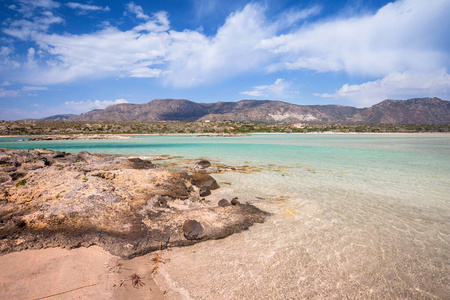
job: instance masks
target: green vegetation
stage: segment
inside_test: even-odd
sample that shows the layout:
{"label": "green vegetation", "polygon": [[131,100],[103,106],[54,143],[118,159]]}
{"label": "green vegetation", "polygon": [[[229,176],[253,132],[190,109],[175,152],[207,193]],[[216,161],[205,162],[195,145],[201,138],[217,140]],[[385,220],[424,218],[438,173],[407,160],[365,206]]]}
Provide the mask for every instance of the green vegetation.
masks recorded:
{"label": "green vegetation", "polygon": [[293,124],[283,123],[245,123],[229,121],[213,121],[207,122],[197,121],[193,122],[171,121],[153,122],[135,121],[113,122],[84,122],[62,121],[0,121],[0,135],[41,136],[55,134],[160,134],[236,134],[259,133],[297,133],[320,132],[370,132],[374,133],[393,132],[450,132],[450,124],[439,125],[423,124],[372,124],[350,123],[297,123]]}
{"label": "green vegetation", "polygon": [[21,180],[20,180],[16,183],[16,187],[22,186],[26,184],[28,182],[24,179]]}
{"label": "green vegetation", "polygon": [[82,180],[83,184],[84,183],[88,181],[88,178],[84,177]]}

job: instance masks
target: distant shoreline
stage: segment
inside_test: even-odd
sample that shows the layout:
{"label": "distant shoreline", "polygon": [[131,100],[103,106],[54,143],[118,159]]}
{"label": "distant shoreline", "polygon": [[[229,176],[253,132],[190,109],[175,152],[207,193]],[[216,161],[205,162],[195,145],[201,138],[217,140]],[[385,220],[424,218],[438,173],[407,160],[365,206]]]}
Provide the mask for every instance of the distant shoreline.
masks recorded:
{"label": "distant shoreline", "polygon": [[[257,133],[239,134],[234,135],[232,134],[227,134],[223,135],[217,134],[184,133],[175,133],[157,134],[153,133],[133,134],[100,134],[102,135],[95,134],[73,134],[74,138],[57,138],[62,136],[58,134],[40,135],[0,135],[0,138],[16,138],[39,137],[43,137],[42,141],[47,139],[45,138],[54,138],[50,140],[80,140],[90,139],[125,139],[140,136],[183,136],[206,137],[242,137],[254,135],[336,135],[340,136],[349,135],[356,136],[360,135],[375,136],[390,136],[394,137],[403,136],[416,136],[439,137],[450,137],[450,132],[381,132],[377,133],[373,132],[317,132],[295,133],[283,133],[271,132],[265,133],[255,132]],[[63,136],[70,136],[69,133]]]}

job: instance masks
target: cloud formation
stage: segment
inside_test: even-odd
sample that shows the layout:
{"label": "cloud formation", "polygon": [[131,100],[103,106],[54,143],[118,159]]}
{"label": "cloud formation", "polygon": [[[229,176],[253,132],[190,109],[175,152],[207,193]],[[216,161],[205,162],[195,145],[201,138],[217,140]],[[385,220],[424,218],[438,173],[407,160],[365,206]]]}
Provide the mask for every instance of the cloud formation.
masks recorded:
{"label": "cloud formation", "polygon": [[248,95],[254,97],[267,97],[265,98],[271,97],[275,98],[280,99],[284,97],[287,89],[289,88],[290,84],[282,79],[278,79],[271,85],[267,85],[255,86],[252,90],[248,91],[240,92],[240,94]]}
{"label": "cloud formation", "polygon": [[[138,24],[125,31],[108,24],[104,29],[87,34],[49,33],[49,28],[56,24],[63,24],[64,20],[52,11],[59,9],[60,3],[49,0],[19,0],[20,6],[9,7],[21,13],[24,18],[6,21],[2,30],[11,37],[35,43],[35,47],[30,49],[25,63],[18,62],[12,47],[2,46],[0,52],[6,72],[22,68],[15,80],[20,81],[24,84],[47,85],[76,80],[88,77],[130,77],[161,78],[165,84],[174,87],[192,87],[226,79],[242,74],[269,73],[284,71],[342,72],[354,76],[370,78],[366,83],[344,85],[334,93],[316,92],[324,97],[345,98],[362,105],[378,102],[381,94],[390,97],[401,94],[395,86],[410,86],[412,95],[415,91],[408,81],[418,83],[426,94],[436,91],[449,93],[448,75],[445,68],[450,65],[448,42],[443,42],[443,37],[448,36],[450,4],[449,0],[400,0],[388,4],[373,14],[311,22],[298,23],[321,13],[320,7],[312,7],[299,11],[292,11],[270,18],[266,18],[266,7],[257,3],[251,3],[229,15],[214,35],[208,36],[202,32],[190,30],[176,31],[171,29],[168,14],[162,11],[151,14],[144,11],[142,7],[132,2],[126,5],[125,16],[134,17]],[[257,98],[268,94],[269,86],[260,86],[243,93]],[[104,10],[108,9],[91,5],[69,2],[68,7],[84,10]],[[432,85],[426,83],[437,78]]]}
{"label": "cloud formation", "polygon": [[110,105],[126,103],[128,103],[128,101],[124,99],[118,99],[114,101],[108,100],[102,100],[104,101],[97,100],[91,101],[93,100],[74,102],[76,101],[68,101],[64,103],[66,107],[79,112],[83,112],[95,109],[103,109]]}
{"label": "cloud formation", "polygon": [[133,2],[131,2],[126,5],[126,7],[128,12],[136,15],[136,18],[145,20],[149,20],[150,18],[149,16],[145,14],[141,6],[139,5],[137,5]]}
{"label": "cloud formation", "polygon": [[72,9],[78,9],[84,11],[110,11],[110,8],[107,6],[103,8],[103,7],[92,5],[77,3],[73,2],[69,2],[65,4]]}
{"label": "cloud formation", "polygon": [[421,97],[446,95],[450,90],[450,75],[445,72],[447,71],[443,69],[439,72],[431,73],[397,72],[390,73],[381,79],[376,80],[357,85],[344,84],[339,90],[332,94],[323,93],[316,95],[321,97],[344,98],[349,99],[361,106],[370,106],[374,103],[374,99],[403,99],[406,97]]}

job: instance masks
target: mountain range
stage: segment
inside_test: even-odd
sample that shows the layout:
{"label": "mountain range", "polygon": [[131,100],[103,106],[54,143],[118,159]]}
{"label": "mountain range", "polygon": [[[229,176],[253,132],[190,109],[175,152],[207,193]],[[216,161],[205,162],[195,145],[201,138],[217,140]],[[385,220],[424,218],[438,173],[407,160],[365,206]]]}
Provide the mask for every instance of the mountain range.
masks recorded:
{"label": "mountain range", "polygon": [[416,98],[407,100],[385,100],[368,108],[359,108],[337,105],[298,105],[286,102],[266,100],[242,100],[237,102],[196,103],[188,100],[170,99],[157,99],[141,104],[118,104],[109,106],[104,109],[97,109],[66,119],[70,121],[204,121],[208,120],[215,121],[222,121],[226,120],[244,122],[275,123],[316,122],[345,123],[429,124],[450,124],[450,101],[433,98]]}

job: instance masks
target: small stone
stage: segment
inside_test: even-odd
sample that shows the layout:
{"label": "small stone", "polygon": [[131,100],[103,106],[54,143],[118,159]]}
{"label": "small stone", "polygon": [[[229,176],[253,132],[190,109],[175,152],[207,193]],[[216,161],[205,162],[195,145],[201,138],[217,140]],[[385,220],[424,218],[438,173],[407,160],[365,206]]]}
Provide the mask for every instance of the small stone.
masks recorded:
{"label": "small stone", "polygon": [[211,166],[211,163],[209,161],[205,160],[202,160],[198,162],[197,165],[202,168],[207,168]]}
{"label": "small stone", "polygon": [[233,198],[231,201],[231,205],[238,205],[241,203],[239,202],[237,197]]}
{"label": "small stone", "polygon": [[210,189],[208,187],[204,186],[203,188],[202,186],[199,193],[201,197],[204,197],[210,195],[211,193]]}
{"label": "small stone", "polygon": [[167,198],[165,197],[161,197],[155,202],[154,206],[157,207],[165,208],[169,208],[168,204],[167,203]]}
{"label": "small stone", "polygon": [[223,199],[219,201],[218,204],[221,208],[222,207],[231,206],[230,202],[228,200],[224,199]]}
{"label": "small stone", "polygon": [[195,220],[187,220],[184,222],[183,229],[185,238],[189,240],[194,240],[202,238],[202,237],[204,233],[204,229],[200,222],[199,222]]}

